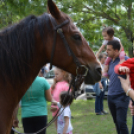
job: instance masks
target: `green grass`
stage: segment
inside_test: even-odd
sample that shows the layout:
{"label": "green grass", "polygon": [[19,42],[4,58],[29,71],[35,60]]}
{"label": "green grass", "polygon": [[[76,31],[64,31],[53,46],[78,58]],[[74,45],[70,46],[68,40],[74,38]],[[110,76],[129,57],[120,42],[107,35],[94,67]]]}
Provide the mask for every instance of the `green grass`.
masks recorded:
{"label": "green grass", "polygon": [[[74,119],[71,120],[74,129],[73,130],[73,134],[116,134],[115,126],[113,122],[112,118],[110,114],[106,115],[95,115],[94,111],[95,107],[95,101],[93,98],[92,100],[82,101],[83,100],[76,101],[75,100],[71,106],[72,117],[73,115]],[[128,124],[129,131],[131,131],[132,121],[132,116],[130,115],[130,111],[128,110],[127,124]],[[47,130],[47,134],[57,134],[56,131],[54,124],[54,122]],[[23,130],[21,122],[21,111],[19,108],[19,117],[20,125],[19,123],[20,128],[16,130],[19,130],[21,132],[23,132]],[[50,103],[48,103],[48,120],[51,120],[52,118],[50,110]],[[107,100],[104,100],[104,109],[109,112],[107,104]]]}

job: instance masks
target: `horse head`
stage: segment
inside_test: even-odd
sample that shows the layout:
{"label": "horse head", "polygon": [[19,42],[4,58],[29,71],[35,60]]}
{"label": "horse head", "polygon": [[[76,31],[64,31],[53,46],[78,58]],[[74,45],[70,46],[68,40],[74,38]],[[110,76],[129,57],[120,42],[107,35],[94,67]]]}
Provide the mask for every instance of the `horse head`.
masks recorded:
{"label": "horse head", "polygon": [[[48,8],[49,12],[51,15],[51,21],[50,22],[52,27],[54,28],[53,22],[52,22],[54,19],[56,22],[58,26],[68,20],[69,22],[65,24],[61,27],[62,29],[63,34],[68,45],[72,52],[78,60],[79,61],[81,65],[85,65],[88,69],[88,72],[85,78],[85,83],[88,84],[93,84],[101,79],[101,69],[100,65],[97,60],[93,52],[89,46],[86,40],[82,35],[78,29],[71,20],[68,15],[67,15],[59,10],[55,3],[51,0],[48,0]],[[54,53],[54,57],[52,63],[57,66],[73,74],[74,75],[76,75],[76,71],[77,67],[76,63],[75,63],[72,55],[69,55],[64,43],[59,34],[57,32],[56,44],[54,45],[56,45]],[[53,45],[53,41],[55,40],[50,40],[49,43],[49,48],[47,48],[47,53],[49,53],[48,58],[50,62]],[[53,34],[50,36],[54,38],[54,31],[53,29]]]}

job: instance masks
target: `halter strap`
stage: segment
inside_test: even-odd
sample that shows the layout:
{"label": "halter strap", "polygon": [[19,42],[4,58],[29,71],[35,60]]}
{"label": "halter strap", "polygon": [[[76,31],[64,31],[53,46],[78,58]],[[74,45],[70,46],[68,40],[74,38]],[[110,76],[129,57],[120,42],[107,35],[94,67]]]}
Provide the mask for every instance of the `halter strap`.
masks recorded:
{"label": "halter strap", "polygon": [[69,56],[73,56],[72,57],[77,67],[80,67],[82,65],[80,63],[70,48],[70,47],[67,42],[64,35],[61,27],[69,23],[69,20],[65,20],[64,22],[59,25],[57,23],[55,19],[50,15],[49,16],[50,20],[52,24],[54,32],[54,38],[52,51],[51,55],[50,64],[50,70],[52,68],[52,64],[54,56],[54,55],[56,44],[57,33],[58,33],[63,41],[63,45],[64,44]]}

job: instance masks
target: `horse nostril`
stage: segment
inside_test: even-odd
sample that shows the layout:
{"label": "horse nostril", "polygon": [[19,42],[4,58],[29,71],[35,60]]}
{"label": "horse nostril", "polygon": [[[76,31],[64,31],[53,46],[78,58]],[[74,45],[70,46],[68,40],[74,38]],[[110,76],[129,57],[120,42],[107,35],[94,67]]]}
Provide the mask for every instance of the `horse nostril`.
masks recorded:
{"label": "horse nostril", "polygon": [[102,69],[100,68],[102,67],[97,67],[95,68],[98,73],[101,74]]}

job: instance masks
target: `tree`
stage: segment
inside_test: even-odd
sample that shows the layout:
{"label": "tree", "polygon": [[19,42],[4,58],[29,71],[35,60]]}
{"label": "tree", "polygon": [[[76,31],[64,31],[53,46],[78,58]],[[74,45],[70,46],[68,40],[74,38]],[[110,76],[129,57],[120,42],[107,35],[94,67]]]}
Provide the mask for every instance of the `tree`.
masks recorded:
{"label": "tree", "polygon": [[129,54],[132,58],[132,45],[134,38],[134,33],[133,35],[134,27],[133,21],[134,17],[134,11],[133,6],[134,8],[134,2],[133,4],[132,0],[82,0],[84,1],[78,0],[67,0],[69,1],[63,0],[59,0],[59,4],[60,6],[62,2],[61,10],[65,12],[68,12],[76,23],[78,27],[79,27],[84,30],[83,31],[86,38],[90,43],[92,47],[96,44],[99,46],[101,45],[102,38],[101,33],[103,27],[102,25],[104,24],[108,26],[113,26],[115,30],[115,35],[121,39],[123,46],[125,46],[125,50],[129,48]]}
{"label": "tree", "polygon": [[[104,23],[106,26],[110,26],[114,27],[115,31],[115,36],[119,37],[120,38],[122,43],[125,48],[125,50],[129,49],[129,54],[132,58],[132,43],[134,39],[134,33],[133,35],[134,27],[133,21],[134,19],[134,8],[133,10],[134,5],[133,0],[54,0],[60,9],[64,12],[68,14],[69,14],[81,31],[89,43],[89,44],[94,50],[98,50],[101,44],[103,39],[101,33]],[[27,16],[31,14],[39,15],[44,13],[47,9],[47,0],[1,0],[0,3],[0,28],[1,28],[16,22]]]}
{"label": "tree", "polygon": [[45,0],[1,0],[0,3],[0,28],[4,27],[13,23],[15,23],[19,21],[27,16],[32,14],[36,15],[40,15],[44,13],[46,11],[46,7],[47,3],[46,5],[47,0],[43,1]]}

